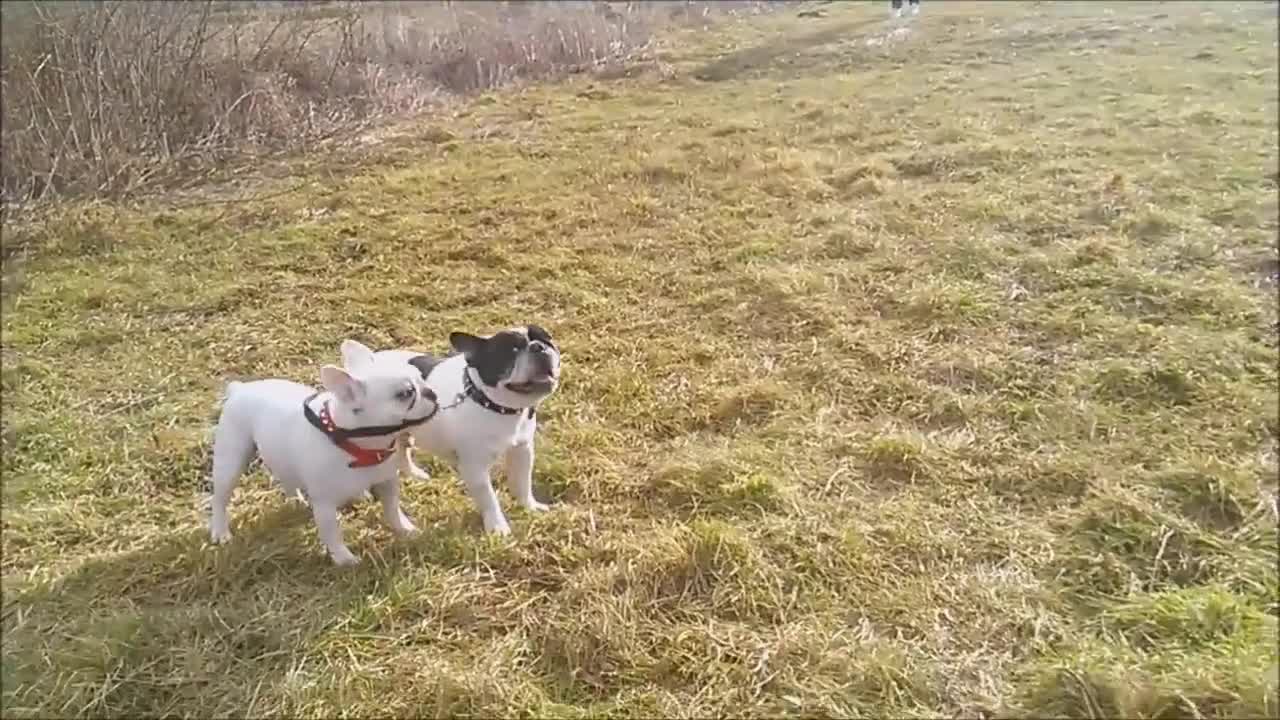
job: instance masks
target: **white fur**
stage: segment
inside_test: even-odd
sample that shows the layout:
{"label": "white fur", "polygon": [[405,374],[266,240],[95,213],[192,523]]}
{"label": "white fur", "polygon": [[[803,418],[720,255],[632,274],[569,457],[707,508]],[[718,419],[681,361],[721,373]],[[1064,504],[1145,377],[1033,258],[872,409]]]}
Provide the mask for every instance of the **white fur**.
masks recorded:
{"label": "white fur", "polygon": [[[490,470],[499,459],[503,459],[509,488],[518,503],[528,511],[540,513],[549,507],[535,499],[532,490],[532,476],[537,418],[521,413],[517,415],[504,415],[489,410],[468,399],[459,400],[464,394],[463,373],[470,372],[473,381],[491,400],[508,407],[529,407],[532,401],[518,393],[484,384],[474,369],[468,368],[464,355],[455,355],[446,358],[432,370],[427,382],[437,395],[442,407],[439,414],[431,421],[410,431],[412,445],[443,459],[454,467],[481,516],[486,531],[502,535],[509,534],[510,530],[491,483]],[[400,468],[414,477],[425,479],[429,475],[414,464],[410,455],[410,442],[402,442],[398,454]],[[407,364],[408,360],[421,354],[403,350],[389,350],[376,353],[378,359]],[[524,366],[517,364],[516,375],[524,372]]]}
{"label": "white fur", "polygon": [[[337,565],[355,564],[359,560],[344,544],[337,509],[371,492],[380,498],[385,521],[396,533],[407,534],[417,529],[399,507],[400,484],[395,456],[371,467],[350,468],[351,457],[305,419],[302,409],[303,400],[315,392],[313,388],[287,380],[269,379],[243,383],[230,382],[214,437],[210,533],[213,543],[223,543],[231,538],[227,507],[238,480],[256,452],[287,496],[302,491],[311,506],[320,538]],[[317,412],[327,400],[335,423],[344,429],[394,424],[428,415],[436,408],[435,400],[423,394],[424,382],[411,366],[373,364],[371,351],[350,340],[342,346],[348,370],[326,365],[320,373],[326,388],[310,405]],[[364,447],[387,448],[395,436],[356,438],[353,442]],[[411,408],[393,396],[407,381],[417,395]]]}

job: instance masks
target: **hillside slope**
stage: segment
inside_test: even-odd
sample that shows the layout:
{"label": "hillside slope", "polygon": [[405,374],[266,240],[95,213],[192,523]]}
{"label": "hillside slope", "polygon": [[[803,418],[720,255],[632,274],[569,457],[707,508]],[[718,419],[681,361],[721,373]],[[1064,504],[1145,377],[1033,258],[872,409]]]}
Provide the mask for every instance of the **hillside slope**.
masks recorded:
{"label": "hillside slope", "polygon": [[[1274,4],[946,3],[894,24],[882,4],[823,4],[820,18],[786,12],[674,37],[633,78],[588,79],[477,98],[454,116],[397,128],[352,155],[298,157],[248,201],[69,207],[4,239],[29,253],[4,314],[3,703],[5,716],[93,715],[850,716],[1276,716],[1277,58]],[[233,501],[233,544],[205,546],[208,435],[224,379],[276,375],[312,382],[346,336],[374,345],[442,349],[449,330],[492,331],[523,320],[548,326],[565,349],[565,387],[546,405],[534,487],[562,507],[535,518],[512,508],[512,539],[486,539],[460,485],[444,465],[405,491],[420,537],[394,540],[370,502],[343,521],[360,568],[331,568],[304,507],[284,503],[258,470]]]}

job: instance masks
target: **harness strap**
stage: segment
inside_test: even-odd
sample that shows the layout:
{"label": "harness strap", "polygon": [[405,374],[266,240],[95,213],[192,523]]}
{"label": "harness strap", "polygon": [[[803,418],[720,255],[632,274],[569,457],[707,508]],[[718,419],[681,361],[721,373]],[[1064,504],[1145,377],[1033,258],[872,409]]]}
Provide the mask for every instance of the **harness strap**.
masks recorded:
{"label": "harness strap", "polygon": [[387,448],[367,448],[356,444],[348,438],[354,436],[383,436],[393,434],[423,422],[431,416],[415,421],[402,423],[398,426],[381,426],[349,430],[337,427],[331,416],[328,401],[322,405],[318,414],[311,407],[311,402],[321,393],[315,393],[303,401],[303,412],[308,422],[318,429],[337,446],[354,459],[347,465],[352,468],[372,467],[380,464],[395,454],[396,444],[395,437]]}

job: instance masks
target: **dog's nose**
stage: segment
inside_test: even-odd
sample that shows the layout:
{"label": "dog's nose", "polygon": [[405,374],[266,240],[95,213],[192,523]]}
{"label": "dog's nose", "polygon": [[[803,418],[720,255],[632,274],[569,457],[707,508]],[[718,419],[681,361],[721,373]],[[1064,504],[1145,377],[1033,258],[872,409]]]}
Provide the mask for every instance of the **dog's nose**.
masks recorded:
{"label": "dog's nose", "polygon": [[421,395],[422,397],[433,402],[437,402],[437,394],[430,388],[425,386],[422,388]]}

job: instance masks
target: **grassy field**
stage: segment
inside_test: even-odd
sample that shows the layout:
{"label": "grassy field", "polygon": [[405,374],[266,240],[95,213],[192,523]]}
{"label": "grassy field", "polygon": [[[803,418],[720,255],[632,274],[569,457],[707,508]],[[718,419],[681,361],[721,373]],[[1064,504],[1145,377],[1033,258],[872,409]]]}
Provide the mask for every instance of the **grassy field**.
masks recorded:
{"label": "grassy field", "polygon": [[[819,18],[787,11],[666,37],[655,58],[621,79],[588,78],[478,97],[451,114],[381,132],[362,145],[263,168],[249,200],[225,185],[200,200],[62,206],[39,221],[7,228],[3,363],[3,711],[5,716],[777,716],[1277,716],[1277,6],[1240,3],[943,3],[907,23],[887,20],[887,3],[822,5]],[[352,509],[344,524],[361,567],[336,570],[324,555],[305,507],[284,502],[259,470],[232,503],[234,542],[206,546],[208,438],[224,380],[275,375],[311,382],[347,336],[378,346],[442,349],[449,330],[492,331],[526,319],[549,327],[565,351],[565,387],[546,405],[534,486],[557,510],[531,518],[502,493],[515,534],[487,539],[459,483],[445,467],[405,491],[420,536],[395,540],[370,502]]]}

